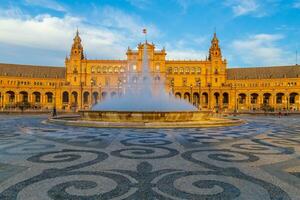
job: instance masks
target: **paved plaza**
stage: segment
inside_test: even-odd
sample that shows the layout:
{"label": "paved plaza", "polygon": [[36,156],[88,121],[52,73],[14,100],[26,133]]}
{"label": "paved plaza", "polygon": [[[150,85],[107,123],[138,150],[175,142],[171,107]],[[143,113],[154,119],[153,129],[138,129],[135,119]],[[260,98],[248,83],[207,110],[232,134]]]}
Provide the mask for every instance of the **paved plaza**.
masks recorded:
{"label": "paved plaza", "polygon": [[162,200],[179,199],[209,199],[213,200],[240,199],[248,199],[255,200],[270,199],[279,200],[300,199],[300,118],[294,117],[244,117],[249,123],[239,126],[233,127],[190,129],[104,129],[69,127],[42,123],[47,117],[27,116],[9,116],[1,115],[0,120],[0,199],[22,199],[29,200],[64,199],[89,199],[124,199],[128,200],[157,199]]}

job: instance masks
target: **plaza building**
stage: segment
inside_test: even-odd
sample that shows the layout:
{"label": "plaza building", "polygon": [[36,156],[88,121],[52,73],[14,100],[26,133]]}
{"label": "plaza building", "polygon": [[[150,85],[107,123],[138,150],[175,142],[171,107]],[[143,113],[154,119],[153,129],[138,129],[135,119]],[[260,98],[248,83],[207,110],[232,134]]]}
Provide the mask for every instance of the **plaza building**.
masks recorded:
{"label": "plaza building", "polygon": [[287,66],[243,68],[227,68],[227,61],[223,58],[217,35],[213,36],[207,58],[203,60],[166,60],[166,49],[157,50],[154,44],[146,42],[138,45],[137,50],[127,48],[127,60],[90,60],[86,58],[81,39],[77,30],[69,56],[65,58],[65,67],[36,66],[13,64],[0,64],[0,109],[11,109],[26,108],[46,110],[55,107],[59,110],[73,111],[83,109],[90,109],[92,105],[100,102],[107,98],[116,97],[124,92],[124,84],[130,78],[133,83],[137,82],[142,69],[142,59],[145,44],[149,61],[149,70],[153,77],[154,82],[164,81],[167,92],[192,103],[201,110],[238,111],[263,110],[300,110],[300,69],[299,65]]}

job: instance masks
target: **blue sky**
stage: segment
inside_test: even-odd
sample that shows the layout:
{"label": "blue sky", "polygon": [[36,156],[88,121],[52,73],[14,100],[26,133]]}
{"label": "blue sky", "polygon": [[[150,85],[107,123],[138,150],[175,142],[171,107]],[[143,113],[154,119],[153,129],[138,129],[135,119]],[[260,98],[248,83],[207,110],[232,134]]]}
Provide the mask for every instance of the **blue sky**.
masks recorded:
{"label": "blue sky", "polygon": [[300,0],[153,0],[67,0],[63,1],[53,0],[0,0],[0,62],[63,66],[65,56],[69,53],[72,41],[77,27],[79,28],[88,59],[124,59],[127,47],[135,48],[138,43],[144,41],[141,31],[144,27],[148,29],[148,40],[154,43],[158,49],[166,47],[168,59],[203,59],[207,56],[211,38],[216,27],[224,57],[228,60],[229,67],[242,67],[296,64],[296,49],[300,49]]}

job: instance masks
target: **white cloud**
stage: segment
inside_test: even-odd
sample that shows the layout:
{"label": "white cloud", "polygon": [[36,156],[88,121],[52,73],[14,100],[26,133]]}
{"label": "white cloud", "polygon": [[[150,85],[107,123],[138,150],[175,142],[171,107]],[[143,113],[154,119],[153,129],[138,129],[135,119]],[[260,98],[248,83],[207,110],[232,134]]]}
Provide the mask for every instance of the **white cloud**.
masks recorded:
{"label": "white cloud", "polygon": [[148,7],[151,3],[151,0],[125,0],[128,2],[133,6],[138,7],[136,8],[144,9]]}
{"label": "white cloud", "polygon": [[279,46],[275,43],[284,38],[282,35],[274,34],[257,34],[244,39],[236,40],[232,43],[232,51],[236,59],[238,58],[242,60],[242,62],[248,65],[285,65],[291,63],[291,58],[293,58],[290,53],[279,47]]}
{"label": "white cloud", "polygon": [[295,2],[294,1],[293,7],[296,8],[300,8],[300,0],[299,0]]}
{"label": "white cloud", "polygon": [[225,4],[230,7],[231,7],[233,12],[235,16],[240,16],[245,15],[252,14],[257,12],[260,6],[257,0],[227,0]]}
{"label": "white cloud", "polygon": [[[20,12],[9,12],[5,13],[1,12],[0,19],[0,43],[8,45],[12,45],[14,49],[19,48],[25,51],[32,49],[36,49],[60,52],[61,58],[60,66],[64,61],[65,54],[69,53],[76,28],[78,25],[82,40],[85,52],[90,59],[96,58],[115,59],[123,59],[125,56],[127,46],[135,46],[143,37],[141,31],[144,25],[141,21],[116,9],[110,8],[104,8],[101,19],[98,24],[94,24],[86,23],[86,19],[67,15],[63,17],[56,17],[46,14],[47,15],[28,16],[24,15]],[[150,34],[155,35],[158,31],[153,25],[148,25]],[[29,58],[24,58],[28,63],[30,60],[34,63],[34,55]],[[48,63],[40,63],[46,65]]]}
{"label": "white cloud", "polygon": [[62,12],[66,11],[66,8],[54,0],[25,0],[25,3],[29,5],[38,6],[47,8],[58,11],[62,11]]}

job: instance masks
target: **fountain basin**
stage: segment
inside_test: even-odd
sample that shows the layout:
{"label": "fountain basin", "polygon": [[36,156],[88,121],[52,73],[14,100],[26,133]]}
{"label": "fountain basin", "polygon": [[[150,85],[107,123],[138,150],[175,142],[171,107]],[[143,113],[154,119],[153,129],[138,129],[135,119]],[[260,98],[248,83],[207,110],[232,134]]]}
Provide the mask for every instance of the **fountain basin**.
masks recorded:
{"label": "fountain basin", "polygon": [[182,128],[203,127],[207,127],[230,126],[239,125],[243,123],[243,121],[238,119],[224,118],[217,118],[212,116],[211,112],[199,111],[189,111],[167,112],[147,112],[139,111],[135,112],[131,111],[79,111],[80,115],[76,116],[61,116],[49,119],[48,122],[66,125],[86,127],[111,128]]}

